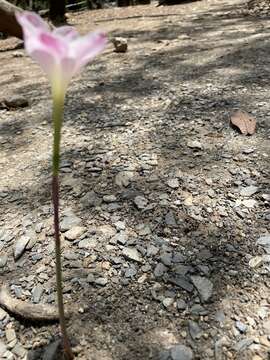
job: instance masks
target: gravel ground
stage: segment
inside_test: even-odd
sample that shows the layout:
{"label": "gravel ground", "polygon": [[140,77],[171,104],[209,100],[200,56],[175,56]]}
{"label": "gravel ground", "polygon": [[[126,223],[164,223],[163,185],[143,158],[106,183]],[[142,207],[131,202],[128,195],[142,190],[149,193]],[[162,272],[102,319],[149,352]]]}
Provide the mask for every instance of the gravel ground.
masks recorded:
{"label": "gravel ground", "polygon": [[[111,35],[127,38],[128,51],[122,54],[114,52],[112,45],[72,83],[68,93],[62,143],[61,186],[61,228],[62,234],[65,301],[74,311],[67,325],[78,360],[156,360],[224,359],[267,360],[270,343],[269,288],[270,260],[269,157],[270,153],[269,52],[270,23],[266,20],[242,15],[245,2],[232,0],[222,1],[203,1],[170,7],[141,6],[70,14],[69,21],[83,32],[99,26]],[[15,38],[0,41],[0,143],[0,196],[1,200],[0,255],[1,284],[7,285],[15,298],[34,303],[55,304],[54,249],[50,195],[50,178],[51,134],[49,85],[39,69],[25,54]],[[59,329],[56,323],[37,323],[18,318],[0,308],[0,359],[37,359],[52,360],[59,337]],[[257,132],[251,136],[243,136],[229,126],[230,115],[237,109],[245,110],[257,119]]]}

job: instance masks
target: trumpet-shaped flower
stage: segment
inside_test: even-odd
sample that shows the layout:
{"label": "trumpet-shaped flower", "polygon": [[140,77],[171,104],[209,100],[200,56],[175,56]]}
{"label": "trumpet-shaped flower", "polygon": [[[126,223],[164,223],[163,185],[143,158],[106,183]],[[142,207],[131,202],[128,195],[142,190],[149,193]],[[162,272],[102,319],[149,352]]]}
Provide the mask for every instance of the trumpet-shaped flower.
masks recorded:
{"label": "trumpet-shaped flower", "polygon": [[102,32],[96,32],[90,33],[84,36],[80,36],[74,28],[70,26],[64,26],[51,30],[46,22],[36,14],[32,12],[24,11],[15,15],[23,30],[25,47],[28,54],[40,65],[47,75],[52,85],[53,92],[58,93],[65,93],[67,87],[70,80],[74,75],[78,74],[81,69],[98,54],[103,50],[106,44],[106,35]]}

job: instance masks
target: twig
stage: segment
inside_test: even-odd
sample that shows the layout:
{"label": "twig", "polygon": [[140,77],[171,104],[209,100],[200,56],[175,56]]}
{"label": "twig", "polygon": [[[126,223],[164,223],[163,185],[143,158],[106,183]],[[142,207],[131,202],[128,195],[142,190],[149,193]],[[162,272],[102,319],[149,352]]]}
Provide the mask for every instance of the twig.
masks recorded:
{"label": "twig", "polygon": [[[58,308],[51,305],[43,304],[34,304],[26,302],[13,298],[10,294],[6,286],[3,285],[0,290],[0,306],[4,308],[8,311],[23,318],[34,321],[54,321],[59,319]],[[65,315],[71,314],[70,313]]]}

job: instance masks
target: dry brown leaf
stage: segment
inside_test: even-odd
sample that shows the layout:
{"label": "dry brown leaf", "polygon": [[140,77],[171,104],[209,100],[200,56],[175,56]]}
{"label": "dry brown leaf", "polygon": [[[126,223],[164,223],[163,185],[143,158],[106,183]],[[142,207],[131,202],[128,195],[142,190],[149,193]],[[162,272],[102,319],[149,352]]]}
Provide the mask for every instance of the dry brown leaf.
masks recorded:
{"label": "dry brown leaf", "polygon": [[247,135],[251,135],[255,133],[256,129],[256,119],[245,111],[237,110],[231,117],[231,121],[232,125],[233,125],[239,129],[242,134]]}

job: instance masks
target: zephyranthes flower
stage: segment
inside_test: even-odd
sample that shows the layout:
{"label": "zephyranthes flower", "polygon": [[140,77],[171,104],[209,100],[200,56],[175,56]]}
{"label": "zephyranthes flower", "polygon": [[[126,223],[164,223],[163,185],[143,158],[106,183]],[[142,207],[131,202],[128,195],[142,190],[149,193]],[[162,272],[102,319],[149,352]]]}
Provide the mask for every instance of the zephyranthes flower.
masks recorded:
{"label": "zephyranthes flower", "polygon": [[105,48],[106,40],[106,35],[102,32],[96,32],[90,33],[84,36],[80,36],[74,28],[70,26],[62,26],[51,31],[48,24],[35,13],[26,11],[21,13],[17,13],[16,17],[23,29],[25,48],[28,54],[37,62],[38,62],[47,75],[52,85],[53,91],[65,91],[72,76],[77,75],[84,66]]}
{"label": "zephyranthes flower", "polygon": [[65,322],[62,282],[61,249],[59,226],[59,184],[58,177],[59,171],[61,130],[63,114],[64,101],[67,87],[73,75],[77,74],[85,65],[104,49],[106,42],[106,38],[103,32],[95,32],[81,37],[74,28],[67,26],[60,27],[51,31],[47,23],[42,20],[39,16],[31,12],[23,12],[16,15],[18,21],[23,29],[25,48],[29,55],[37,62],[38,62],[47,75],[51,83],[53,100],[53,122],[54,132],[53,155],[53,170],[52,193],[54,212],[54,225],[56,269],[56,275],[57,293],[60,325],[63,338],[63,345],[66,359],[71,360],[73,356],[68,339]]}

